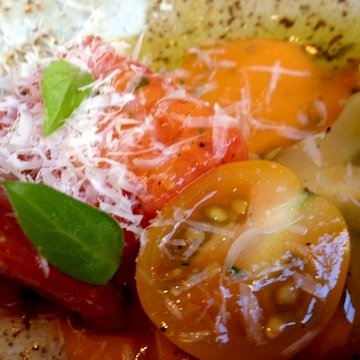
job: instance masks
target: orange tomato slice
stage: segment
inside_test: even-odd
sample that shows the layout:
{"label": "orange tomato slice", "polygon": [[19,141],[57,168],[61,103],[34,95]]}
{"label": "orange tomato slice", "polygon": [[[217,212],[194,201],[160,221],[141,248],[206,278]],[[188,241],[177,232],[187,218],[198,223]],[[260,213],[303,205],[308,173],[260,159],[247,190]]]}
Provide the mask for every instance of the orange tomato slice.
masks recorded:
{"label": "orange tomato slice", "polygon": [[323,67],[301,47],[289,42],[253,38],[227,42],[190,50],[184,61],[183,68],[174,72],[174,77],[192,93],[213,104],[218,104],[230,114],[238,118],[243,127],[250,152],[262,155],[277,147],[287,145],[312,133],[324,130],[334,122],[340,113],[346,100],[359,86],[359,74],[355,63],[342,70],[331,70]]}
{"label": "orange tomato slice", "polygon": [[137,263],[136,279],[139,296],[144,309],[157,328],[162,329],[167,337],[182,349],[199,359],[287,359],[305,347],[328,322],[336,308],[342,293],[349,261],[350,247],[349,236],[345,222],[337,208],[322,198],[304,191],[298,178],[285,167],[268,161],[246,161],[223,165],[204,175],[164,207],[144,234],[141,248]]}

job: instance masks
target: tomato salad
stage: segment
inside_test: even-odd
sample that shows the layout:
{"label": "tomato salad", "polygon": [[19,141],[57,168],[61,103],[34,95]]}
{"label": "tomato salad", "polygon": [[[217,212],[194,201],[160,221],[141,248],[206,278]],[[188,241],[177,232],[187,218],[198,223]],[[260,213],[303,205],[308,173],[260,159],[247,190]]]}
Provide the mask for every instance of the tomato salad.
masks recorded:
{"label": "tomato salad", "polygon": [[[238,40],[190,50],[182,68],[161,75],[136,61],[120,55],[99,37],[91,36],[60,50],[54,57],[44,59],[6,80],[0,105],[0,177],[2,184],[0,195],[0,270],[2,275],[50,299],[81,318],[62,310],[57,316],[67,359],[114,359],[130,354],[135,359],[236,359],[244,357],[282,359],[311,356],[329,358],[329,353],[355,354],[359,338],[356,334],[357,321],[344,318],[344,301],[356,302],[360,291],[348,275],[348,271],[358,272],[354,256],[358,236],[343,201],[335,201],[332,193],[309,183],[302,168],[296,169],[296,150],[305,141],[314,143],[329,133],[351,95],[360,86],[356,63],[339,70],[323,68],[298,45],[259,39]],[[347,336],[334,343],[331,331],[347,328]],[[346,154],[337,165],[356,172]],[[339,175],[336,185],[344,183]]]}

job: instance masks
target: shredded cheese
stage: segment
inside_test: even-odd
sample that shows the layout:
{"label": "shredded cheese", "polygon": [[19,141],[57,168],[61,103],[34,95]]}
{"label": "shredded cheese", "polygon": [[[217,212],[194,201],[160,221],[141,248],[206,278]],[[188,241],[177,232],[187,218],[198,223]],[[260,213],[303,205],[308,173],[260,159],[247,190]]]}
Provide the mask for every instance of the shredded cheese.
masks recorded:
{"label": "shredded cheese", "polygon": [[[5,95],[0,99],[0,179],[13,178],[25,181],[42,182],[60,190],[78,199],[94,205],[120,219],[122,226],[137,234],[141,231],[141,216],[134,213],[134,208],[137,203],[136,196],[142,189],[140,182],[134,181],[134,175],[129,172],[125,165],[103,156],[100,149],[112,148],[117,143],[114,134],[116,127],[109,126],[102,129],[99,125],[99,118],[104,121],[112,116],[107,109],[112,108],[120,108],[134,98],[131,94],[119,95],[110,84],[116,72],[93,84],[97,94],[85,101],[72,115],[65,125],[51,136],[47,137],[42,136],[44,112],[40,90],[40,71],[51,61],[51,57],[43,59],[36,64],[25,64],[12,71],[6,81],[2,82],[1,92]],[[87,68],[88,53],[79,51],[78,47],[69,47],[66,58],[82,68]],[[121,121],[127,124],[130,120],[117,117],[111,120],[121,127]],[[59,57],[59,49],[55,48],[53,57]]]}
{"label": "shredded cheese", "polygon": [[175,297],[179,297],[183,292],[187,291],[205,281],[207,281],[219,275],[222,270],[219,264],[213,263],[204,269],[190,276],[186,279],[179,285],[170,288],[170,293]]}
{"label": "shredded cheese", "polygon": [[263,328],[261,324],[263,316],[262,308],[261,308],[257,297],[252,290],[250,285],[240,282],[239,285],[239,291],[241,296],[237,302],[239,306],[244,320],[246,333],[247,338],[256,343],[254,344],[261,345],[266,342],[264,337]]}
{"label": "shredded cheese", "polygon": [[50,269],[48,261],[42,256],[38,255],[37,259],[39,267],[43,272],[46,278],[48,278],[50,274]]}

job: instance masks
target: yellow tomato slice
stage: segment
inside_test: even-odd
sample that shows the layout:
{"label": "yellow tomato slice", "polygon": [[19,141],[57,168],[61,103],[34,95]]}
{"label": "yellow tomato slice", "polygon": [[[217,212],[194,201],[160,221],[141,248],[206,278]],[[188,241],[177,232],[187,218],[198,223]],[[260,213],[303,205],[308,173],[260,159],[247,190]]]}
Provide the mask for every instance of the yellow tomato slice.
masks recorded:
{"label": "yellow tomato slice", "polygon": [[136,279],[139,296],[146,313],[159,329],[178,346],[199,359],[287,359],[307,345],[326,324],[335,310],[342,292],[349,260],[349,235],[343,218],[337,208],[325,200],[304,190],[296,176],[282,165],[267,161],[249,161],[223,165],[203,176],[165,206],[144,234],[137,264]]}
{"label": "yellow tomato slice", "polygon": [[331,70],[319,65],[301,46],[288,42],[254,38],[231,41],[190,50],[184,61],[183,69],[175,72],[175,78],[196,95],[212,104],[218,104],[232,115],[238,117],[243,126],[250,152],[262,155],[270,150],[303,138],[309,134],[324,130],[332,124],[340,113],[346,100],[359,85],[358,67],[354,64],[342,70]]}

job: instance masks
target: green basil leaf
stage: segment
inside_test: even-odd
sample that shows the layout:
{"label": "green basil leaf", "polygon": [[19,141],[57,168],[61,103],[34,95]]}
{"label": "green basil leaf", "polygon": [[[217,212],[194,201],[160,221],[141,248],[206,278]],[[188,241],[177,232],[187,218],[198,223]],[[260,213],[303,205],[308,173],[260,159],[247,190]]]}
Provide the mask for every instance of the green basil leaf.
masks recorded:
{"label": "green basil leaf", "polygon": [[123,248],[123,234],[119,225],[112,217],[96,208],[86,204],[45,185],[16,181],[4,181],[4,187],[14,209],[17,220],[30,241],[47,260],[51,264],[68,275],[87,283],[98,285],[107,283],[115,273],[120,264]]}
{"label": "green basil leaf", "polygon": [[53,62],[45,69],[42,80],[42,95],[45,107],[44,135],[48,135],[52,133],[62,125],[65,121],[82,102],[85,99],[91,95],[91,88],[81,89],[95,81],[91,74],[81,70],[64,60],[58,60]]}

